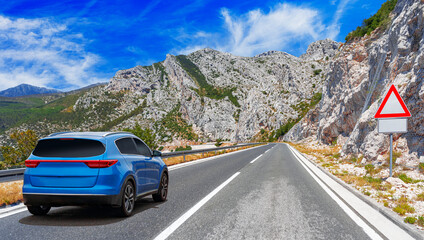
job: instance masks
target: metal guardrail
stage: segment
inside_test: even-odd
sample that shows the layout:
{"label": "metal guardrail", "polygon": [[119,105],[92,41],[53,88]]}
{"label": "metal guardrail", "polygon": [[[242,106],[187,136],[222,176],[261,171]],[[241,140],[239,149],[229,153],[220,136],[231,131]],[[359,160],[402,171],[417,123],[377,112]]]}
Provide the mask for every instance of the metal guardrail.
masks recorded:
{"label": "metal guardrail", "polygon": [[181,151],[172,152],[162,153],[162,158],[167,158],[171,157],[184,156],[194,154],[209,152],[213,152],[214,151],[216,152],[222,150],[234,148],[238,148],[248,146],[261,144],[263,143],[248,143],[244,144],[230,146],[220,147],[204,149],[193,150]]}
{"label": "metal guardrail", "polygon": [[25,169],[26,168],[16,168],[16,169],[0,170],[0,178],[3,177],[13,176],[18,175],[22,175],[24,173]]}
{"label": "metal guardrail", "polygon": [[[234,148],[238,148],[248,146],[261,144],[263,143],[248,143],[244,144],[230,146],[220,147],[204,149],[194,150],[180,151],[172,152],[162,153],[162,158],[168,158],[172,157],[183,156],[185,162],[185,156],[188,155],[215,151],[216,152],[222,150]],[[5,177],[7,177],[19,175],[23,175],[25,170],[25,168],[15,168],[17,169],[0,170],[0,178]]]}

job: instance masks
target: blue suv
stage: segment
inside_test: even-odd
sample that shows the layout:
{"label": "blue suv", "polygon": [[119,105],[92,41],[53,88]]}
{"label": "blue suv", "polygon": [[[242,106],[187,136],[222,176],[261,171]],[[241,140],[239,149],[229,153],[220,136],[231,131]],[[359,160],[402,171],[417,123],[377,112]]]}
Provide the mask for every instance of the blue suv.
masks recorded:
{"label": "blue suv", "polygon": [[131,133],[121,132],[67,132],[52,134],[44,139],[39,140],[33,152],[25,162],[26,168],[24,175],[23,196],[24,202],[31,214],[38,215],[46,215],[52,207],[72,205],[76,206],[87,205],[107,205],[117,207],[123,216],[130,216],[133,212],[136,199],[152,194],[154,201],[161,202],[166,200],[168,191],[168,169],[161,157],[161,152],[152,150],[140,139]]}

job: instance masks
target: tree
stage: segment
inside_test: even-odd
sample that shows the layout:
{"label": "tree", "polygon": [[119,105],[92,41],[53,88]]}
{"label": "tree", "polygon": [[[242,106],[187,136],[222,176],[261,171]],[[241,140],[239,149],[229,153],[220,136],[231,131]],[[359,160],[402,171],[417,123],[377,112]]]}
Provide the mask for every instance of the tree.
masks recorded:
{"label": "tree", "polygon": [[38,137],[33,130],[27,130],[25,131],[16,131],[10,134],[10,138],[14,143],[13,145],[5,146],[0,147],[2,155],[4,159],[3,166],[7,168],[13,166],[19,165],[23,165],[25,160],[27,159],[35,147],[38,140]]}
{"label": "tree", "polygon": [[158,148],[157,137],[156,133],[152,130],[148,128],[143,128],[137,123],[133,129],[126,128],[122,130],[125,131],[130,132],[132,133],[141,139],[152,149],[156,149]]}

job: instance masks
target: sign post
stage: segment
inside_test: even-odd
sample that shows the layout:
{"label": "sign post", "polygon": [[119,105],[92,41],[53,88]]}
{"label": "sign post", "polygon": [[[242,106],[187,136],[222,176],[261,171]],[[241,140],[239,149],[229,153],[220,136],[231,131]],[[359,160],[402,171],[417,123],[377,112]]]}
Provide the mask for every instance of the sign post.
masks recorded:
{"label": "sign post", "polygon": [[393,133],[407,133],[407,118],[412,116],[411,115],[404,102],[400,96],[395,86],[391,85],[390,89],[385,96],[374,117],[378,120],[378,133],[386,133],[390,134],[390,177],[392,177],[392,171]]}

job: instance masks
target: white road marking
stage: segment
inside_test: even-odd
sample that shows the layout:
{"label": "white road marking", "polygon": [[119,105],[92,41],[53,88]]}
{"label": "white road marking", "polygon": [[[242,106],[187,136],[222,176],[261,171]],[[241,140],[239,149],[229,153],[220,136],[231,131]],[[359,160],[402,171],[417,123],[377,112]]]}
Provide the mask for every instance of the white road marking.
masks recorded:
{"label": "white road marking", "polygon": [[250,162],[251,163],[253,163],[263,155],[262,153],[261,155],[260,155]]}
{"label": "white road marking", "polygon": [[[293,148],[290,145],[289,148],[296,158],[307,171],[327,193],[346,213],[357,225],[361,227],[368,236],[372,239],[381,239],[383,238],[361,218],[362,217],[371,224],[381,233],[385,235],[386,238],[391,239],[401,239],[405,240],[410,239],[414,239],[409,234],[366,203],[364,202],[348,190],[328,176],[317,167],[306,159]],[[351,208],[346,204],[349,204],[357,213],[353,212]],[[334,190],[339,196],[333,193]],[[341,197],[345,202],[340,199]],[[359,217],[358,213],[361,217]]]}
{"label": "white road marking", "polygon": [[[174,165],[169,167],[168,170],[170,171],[189,166],[203,162],[213,160],[220,157],[226,156],[237,153],[250,150],[264,146],[265,145],[262,145],[258,146],[246,149],[236,151],[207,158],[197,160],[179,164]],[[27,209],[25,205],[21,203],[21,204],[18,205],[13,207],[9,207],[2,209],[0,209],[0,219],[6,217],[25,211],[27,211]]]}
{"label": "white road marking", "polygon": [[265,145],[262,145],[258,146],[246,149],[236,151],[219,155],[201,159],[197,160],[195,160],[178,164],[168,167],[169,172],[170,171],[185,167],[200,163],[212,160],[214,160],[221,157],[228,156],[232,154],[239,153],[245,151],[252,150],[263,146]]}
{"label": "white road marking", "polygon": [[20,204],[12,207],[8,207],[1,209],[0,210],[0,219],[12,215],[25,211],[27,211],[27,210],[26,206],[22,203]]}
{"label": "white road marking", "polygon": [[166,239],[188,219],[205,204],[215,195],[241,173],[237,172],[224,182],[215,189],[200,201],[196,204],[179,218],[163,231],[153,240],[162,240]]}

